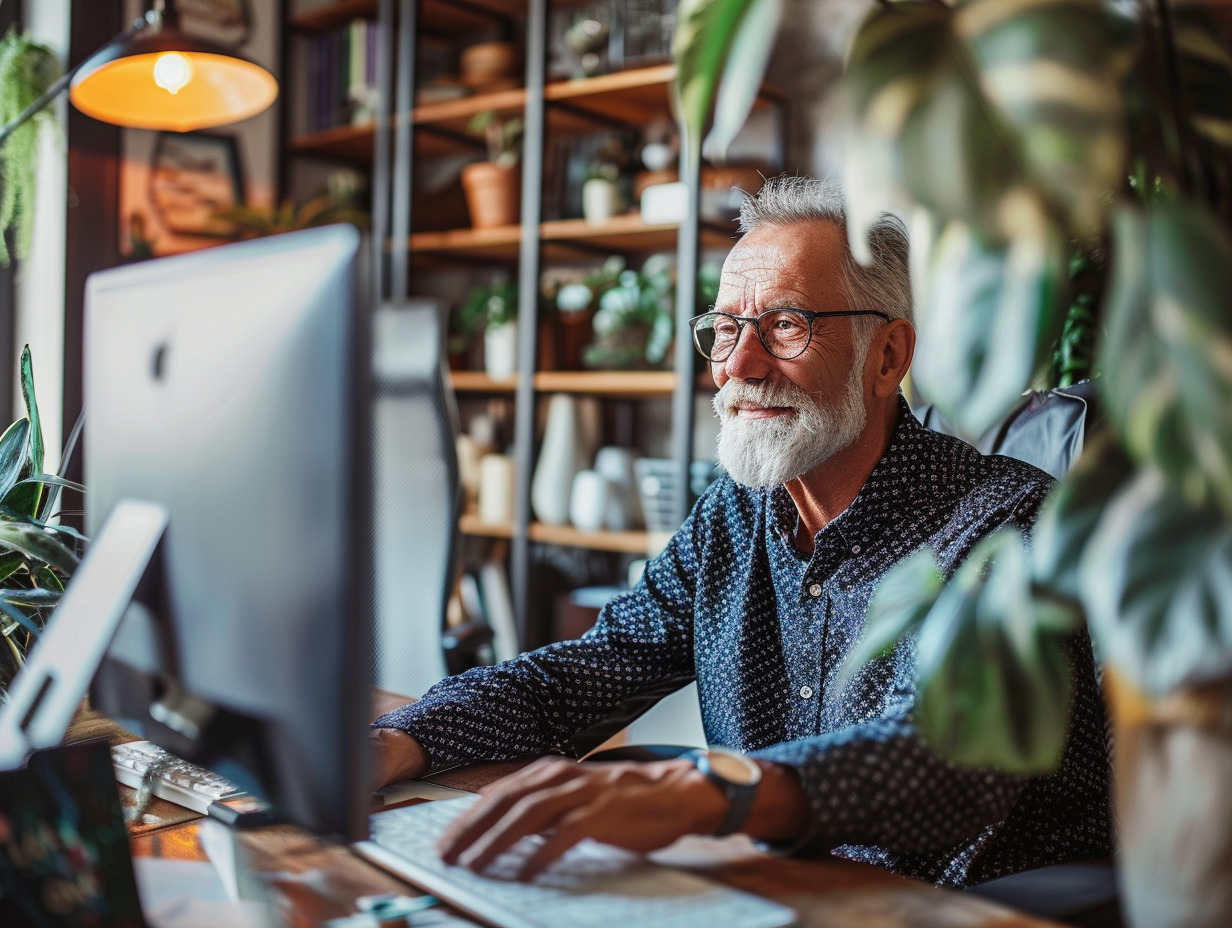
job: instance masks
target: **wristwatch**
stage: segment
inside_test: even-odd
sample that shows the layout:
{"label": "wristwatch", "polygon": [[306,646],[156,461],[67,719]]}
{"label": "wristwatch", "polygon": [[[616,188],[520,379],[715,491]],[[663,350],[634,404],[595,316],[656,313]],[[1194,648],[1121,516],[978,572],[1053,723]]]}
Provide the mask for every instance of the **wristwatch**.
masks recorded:
{"label": "wristwatch", "polygon": [[742,754],[721,748],[695,750],[689,755],[698,769],[723,790],[730,802],[729,810],[716,832],[715,836],[725,836],[738,831],[744,824],[749,814],[761,777],[761,769],[754,761]]}

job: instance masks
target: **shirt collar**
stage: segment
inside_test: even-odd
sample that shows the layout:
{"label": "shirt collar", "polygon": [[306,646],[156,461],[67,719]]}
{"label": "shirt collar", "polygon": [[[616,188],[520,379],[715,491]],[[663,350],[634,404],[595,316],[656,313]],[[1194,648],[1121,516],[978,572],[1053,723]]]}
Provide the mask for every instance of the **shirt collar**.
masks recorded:
{"label": "shirt collar", "polygon": [[[856,497],[848,507],[824,527],[815,539],[815,548],[839,546],[851,553],[858,554],[870,547],[889,527],[885,514],[888,504],[898,508],[904,505],[905,474],[919,468],[921,461],[927,461],[929,456],[922,453],[927,431],[915,417],[902,393],[898,395],[899,417],[890,444]],[[793,548],[799,514],[790,495],[783,485],[767,489],[770,496],[771,527],[780,540]],[[851,551],[858,546],[861,551]]]}

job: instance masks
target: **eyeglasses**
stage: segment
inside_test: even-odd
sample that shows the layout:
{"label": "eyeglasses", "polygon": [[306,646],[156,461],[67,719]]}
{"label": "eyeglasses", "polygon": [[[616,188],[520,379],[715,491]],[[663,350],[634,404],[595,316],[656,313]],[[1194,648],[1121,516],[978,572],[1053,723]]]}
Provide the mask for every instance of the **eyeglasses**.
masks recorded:
{"label": "eyeglasses", "polygon": [[801,355],[810,346],[813,330],[812,322],[817,318],[874,315],[890,322],[891,316],[881,311],[861,310],[818,312],[795,308],[781,308],[763,312],[756,316],[741,316],[719,311],[710,311],[690,319],[695,347],[710,362],[724,362],[733,351],[746,324],[754,324],[761,343],[772,356],[782,360],[791,360]]}

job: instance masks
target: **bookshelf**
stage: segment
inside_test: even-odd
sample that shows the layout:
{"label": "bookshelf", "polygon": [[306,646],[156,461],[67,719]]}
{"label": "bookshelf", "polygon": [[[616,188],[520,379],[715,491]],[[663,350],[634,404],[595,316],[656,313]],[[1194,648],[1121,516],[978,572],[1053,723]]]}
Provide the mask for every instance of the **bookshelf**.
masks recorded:
{"label": "bookshelf", "polygon": [[[607,255],[623,255],[633,267],[655,253],[675,253],[677,305],[691,307],[696,303],[696,274],[701,252],[731,247],[732,224],[702,221],[698,215],[700,176],[682,177],[695,210],[683,222],[646,223],[635,210],[596,223],[543,208],[546,172],[558,168],[549,150],[556,142],[620,130],[632,135],[650,123],[671,121],[670,91],[676,68],[668,61],[658,61],[579,79],[548,78],[547,67],[551,4],[549,0],[337,0],[300,12],[293,1],[286,25],[293,40],[308,43],[349,28],[354,19],[392,24],[407,15],[414,17],[415,41],[403,47],[399,68],[415,68],[418,54],[428,49],[459,48],[480,35],[522,40],[526,63],[523,84],[451,99],[402,105],[404,115],[329,126],[294,124],[286,134],[284,153],[289,158],[350,165],[373,172],[375,206],[384,207],[428,165],[480,151],[466,126],[478,112],[522,117],[527,125],[522,160],[522,210],[519,223],[476,229],[464,223],[421,230],[411,217],[377,228],[384,262],[404,262],[417,282],[452,268],[465,275],[504,274],[517,281],[520,302],[518,368],[523,374],[495,380],[476,369],[452,370],[447,381],[463,411],[495,405],[510,410],[515,480],[513,519],[495,524],[481,522],[476,511],[463,512],[458,530],[467,543],[506,550],[515,621],[524,647],[546,642],[550,617],[531,613],[534,544],[603,553],[625,561],[660,551],[668,535],[644,531],[581,531],[570,525],[550,525],[536,519],[529,500],[547,398],[562,393],[600,404],[605,443],[638,442],[644,408],[658,408],[656,422],[671,421],[667,441],[681,487],[689,486],[695,396],[709,381],[696,375],[687,325],[689,309],[676,311],[674,361],[670,369],[623,371],[542,369],[540,328],[551,323],[539,318],[539,287],[543,272],[559,267],[596,266]],[[388,176],[382,168],[382,147],[401,130],[408,130],[401,157],[396,143]],[[783,94],[766,87],[758,100],[758,107],[782,107]],[[390,92],[407,78],[401,69],[386,75]],[[690,499],[681,492],[676,516],[683,521]]]}

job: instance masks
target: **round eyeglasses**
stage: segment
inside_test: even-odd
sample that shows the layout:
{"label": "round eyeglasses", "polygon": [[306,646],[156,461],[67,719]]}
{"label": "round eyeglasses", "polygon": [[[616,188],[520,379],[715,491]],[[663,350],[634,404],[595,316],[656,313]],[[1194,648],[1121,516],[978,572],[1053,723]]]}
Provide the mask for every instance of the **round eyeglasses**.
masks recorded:
{"label": "round eyeglasses", "polygon": [[743,316],[717,311],[710,311],[690,319],[695,347],[710,362],[724,362],[733,352],[745,324],[753,324],[762,344],[771,355],[782,360],[791,360],[801,355],[810,346],[813,330],[813,322],[816,318],[874,315],[890,322],[891,317],[882,311],[860,310],[817,312],[795,308],[782,308],[765,311],[756,316]]}

